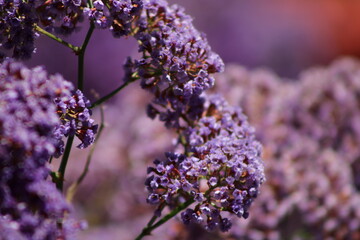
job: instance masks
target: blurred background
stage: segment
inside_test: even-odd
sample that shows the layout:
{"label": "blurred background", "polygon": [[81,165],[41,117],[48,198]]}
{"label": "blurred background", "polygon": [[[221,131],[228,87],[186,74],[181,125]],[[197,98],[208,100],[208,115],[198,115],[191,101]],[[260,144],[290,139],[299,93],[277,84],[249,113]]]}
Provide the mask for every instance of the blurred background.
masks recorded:
{"label": "blurred background", "polygon": [[[258,0],[254,1],[244,0],[228,0],[224,1],[212,0],[170,0],[169,2],[184,6],[187,13],[194,18],[194,24],[200,31],[205,32],[212,47],[223,59],[227,63],[232,62],[240,64],[249,68],[264,67],[270,68],[281,77],[296,78],[300,71],[315,65],[326,65],[341,55],[360,56],[360,2],[356,0]],[[113,39],[109,31],[97,30],[90,42],[86,57],[86,92],[93,88],[97,90],[100,94],[104,94],[122,82],[122,65],[126,56],[137,54],[137,47],[134,39]],[[29,63],[31,66],[45,64],[50,73],[61,72],[68,80],[75,81],[77,65],[76,59],[70,50],[45,37],[41,36],[36,43],[38,50]],[[72,43],[80,45],[88,28],[84,27],[77,33],[66,39]]]}

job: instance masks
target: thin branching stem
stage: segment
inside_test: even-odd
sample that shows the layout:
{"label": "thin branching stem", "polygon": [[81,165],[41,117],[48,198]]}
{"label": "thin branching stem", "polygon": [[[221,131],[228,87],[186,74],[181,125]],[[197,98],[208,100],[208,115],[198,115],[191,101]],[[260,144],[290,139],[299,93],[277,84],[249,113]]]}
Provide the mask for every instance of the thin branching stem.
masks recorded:
{"label": "thin branching stem", "polygon": [[67,164],[71,149],[74,138],[74,136],[69,136],[67,140],[67,141],[62,159],[58,170],[59,178],[57,182],[56,183],[57,188],[61,191],[63,190],[63,186],[64,178],[65,173]]}
{"label": "thin branching stem", "polygon": [[96,101],[92,104],[90,108],[94,108],[100,105],[108,100],[114,96],[127,86],[129,84],[135,80],[131,80],[133,81],[127,81],[125,82],[117,88],[105,96]]}
{"label": "thin branching stem", "polygon": [[95,28],[94,24],[92,21],[91,23],[83,43],[78,54],[78,89],[82,91],[83,90],[84,74],[84,65],[85,55],[86,49],[89,43],[91,37]]}
{"label": "thin branching stem", "polygon": [[90,8],[93,8],[94,7],[93,2],[92,0],[88,0],[87,2],[87,6]]}
{"label": "thin branching stem", "polygon": [[80,47],[75,46],[68,42],[60,38],[49,32],[37,25],[35,25],[35,30],[40,33],[56,41],[69,48],[73,50],[75,54],[78,54],[80,50]]}
{"label": "thin branching stem", "polygon": [[92,158],[94,152],[101,135],[103,130],[105,126],[104,117],[104,111],[103,106],[100,106],[100,114],[101,120],[100,126],[98,131],[97,136],[94,143],[91,148],[87,157],[87,158],[83,171],[79,177],[68,189],[66,196],[67,200],[70,202],[72,201],[73,197],[75,194],[78,187],[84,179],[86,176],[89,170],[89,168]]}
{"label": "thin branching stem", "polygon": [[[94,25],[92,22],[87,33],[84,41],[82,45],[78,51],[76,52],[78,56],[78,78],[77,85],[79,90],[83,90],[84,70],[84,60],[85,52],[91,37],[94,30]],[[61,192],[63,189],[63,185],[66,168],[70,154],[74,137],[75,136],[69,136],[67,142],[65,149],[64,154],[62,158],[58,172],[60,178],[57,182],[57,187]]]}
{"label": "thin branching stem", "polygon": [[[166,215],[153,225],[147,225],[142,231],[135,239],[136,240],[140,240],[144,237],[151,234],[152,231],[158,227],[165,223],[180,212],[192,204],[195,201],[192,199],[189,200],[181,204],[175,208],[168,214]],[[153,217],[150,221],[149,223],[152,222]]]}

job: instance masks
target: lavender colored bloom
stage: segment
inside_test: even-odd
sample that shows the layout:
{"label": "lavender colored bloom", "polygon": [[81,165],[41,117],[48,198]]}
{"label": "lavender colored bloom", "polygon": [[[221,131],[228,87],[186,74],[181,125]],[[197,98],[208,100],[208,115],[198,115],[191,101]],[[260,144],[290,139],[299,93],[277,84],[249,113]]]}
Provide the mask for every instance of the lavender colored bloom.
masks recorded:
{"label": "lavender colored bloom", "polygon": [[[223,218],[220,212],[229,212],[235,214],[239,217],[247,218],[249,209],[253,199],[257,197],[260,185],[265,181],[263,162],[260,157],[261,151],[261,145],[255,140],[254,130],[248,123],[246,117],[239,108],[230,107],[224,99],[216,95],[208,97],[205,103],[203,117],[196,122],[194,127],[189,127],[181,133],[186,140],[185,150],[189,155],[174,153],[167,153],[165,161],[155,161],[156,168],[152,168],[150,176],[147,180],[146,185],[150,193],[149,199],[156,193],[156,200],[150,203],[157,204],[165,201],[165,196],[170,199],[170,204],[181,196],[198,201],[193,209],[188,209],[181,214],[184,224],[203,222],[207,229],[212,230],[219,227],[221,231],[228,231],[232,225],[229,219]],[[159,183],[151,184],[159,177],[168,179],[166,184]],[[161,172],[154,170],[163,165],[166,170]],[[205,127],[210,130],[205,134],[201,129]]]}
{"label": "lavender colored bloom", "polygon": [[82,0],[61,0],[39,1],[34,0],[24,1],[19,1],[12,0],[8,1],[0,1],[0,45],[6,49],[13,49],[13,58],[20,59],[29,59],[34,51],[34,43],[35,39],[38,35],[35,30],[35,25],[37,24],[45,27],[46,30],[62,34],[70,34],[75,30],[78,22],[82,20],[83,15],[82,10]]}
{"label": "lavender colored bloom", "polygon": [[133,29],[132,22],[140,15],[142,8],[142,0],[113,0],[108,2],[97,0],[93,2],[94,8],[84,8],[84,13],[90,20],[94,22],[96,27],[103,29],[108,29],[112,32],[114,37],[118,37],[127,36],[131,34]]}
{"label": "lavender colored bloom", "polygon": [[79,23],[83,21],[84,15],[94,22],[95,26],[102,28],[109,28],[115,37],[130,35],[133,20],[140,14],[142,7],[142,1],[138,0],[113,0],[105,3],[101,0],[93,1],[94,8],[88,8],[86,1],[76,0],[60,0],[38,1],[34,0],[24,1],[0,1],[0,44],[6,49],[13,49],[13,57],[19,59],[29,59],[34,51],[34,41],[37,35],[35,29],[35,25],[39,25],[49,32],[53,32],[64,35],[68,35],[79,29]]}
{"label": "lavender colored bloom", "polygon": [[49,176],[49,170],[47,166],[48,159],[55,152],[56,142],[53,131],[60,123],[54,102],[54,98],[64,97],[70,94],[71,85],[58,76],[49,77],[42,67],[30,69],[19,63],[7,59],[0,67],[0,150],[0,228],[3,228],[4,220],[9,225],[3,230],[10,234],[3,239],[13,236],[21,236],[17,239],[51,239],[55,237],[68,236],[58,223],[62,221],[65,225],[68,220],[64,214],[71,210],[63,196],[50,181],[46,180]]}
{"label": "lavender colored bloom", "polygon": [[134,36],[140,44],[139,49],[143,56],[143,58],[133,61],[129,58],[125,66],[126,77],[126,82],[136,76],[141,79],[141,86],[153,93],[155,97],[154,102],[157,106],[157,111],[162,113],[160,115],[160,120],[165,122],[166,127],[179,127],[179,121],[180,115],[189,115],[192,120],[198,118],[202,111],[192,110],[193,107],[198,107],[199,97],[202,92],[214,85],[214,79],[210,74],[223,71],[223,63],[219,56],[212,51],[204,35],[196,30],[192,24],[192,18],[184,13],[184,9],[176,5],[169,6],[166,1],[155,1],[145,0],[143,4],[143,10],[141,16],[135,23]]}
{"label": "lavender colored bloom", "polygon": [[52,0],[48,1],[41,1],[36,3],[34,10],[37,15],[39,23],[44,26],[47,30],[51,32],[55,32],[59,34],[68,35],[75,31],[79,22],[82,22],[83,18],[83,8],[86,6],[85,1],[77,0]]}
{"label": "lavender colored bloom", "polygon": [[13,57],[19,59],[28,59],[31,55],[34,50],[34,42],[36,35],[33,30],[33,26],[37,19],[36,15],[33,10],[35,2],[34,0],[26,1],[20,1],[11,0],[7,1],[0,1],[0,45],[6,49],[13,49]]}
{"label": "lavender colored bloom", "polygon": [[77,90],[73,96],[69,95],[57,98],[55,98],[55,103],[57,107],[57,112],[60,118],[61,123],[54,131],[56,135],[59,140],[59,147],[57,155],[61,155],[63,151],[63,143],[61,139],[64,136],[75,136],[79,138],[81,142],[77,147],[81,149],[86,148],[94,142],[98,126],[94,124],[94,120],[90,118],[92,113],[88,107],[90,107],[90,102],[83,94],[80,90]]}

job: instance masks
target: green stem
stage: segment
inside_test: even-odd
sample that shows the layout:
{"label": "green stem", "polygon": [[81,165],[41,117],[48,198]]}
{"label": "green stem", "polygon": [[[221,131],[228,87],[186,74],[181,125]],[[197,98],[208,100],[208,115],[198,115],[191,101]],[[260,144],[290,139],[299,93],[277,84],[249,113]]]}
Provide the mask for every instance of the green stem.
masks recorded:
{"label": "green stem", "polygon": [[[149,227],[151,227],[158,217],[157,214],[153,214],[155,215],[151,218],[146,226]],[[164,208],[166,206],[166,202],[163,202],[158,208],[156,211],[160,211],[161,212]]]}
{"label": "green stem", "polygon": [[56,36],[42,28],[37,25],[35,25],[35,30],[40,33],[54,40],[71,49],[76,53],[77,55],[80,50],[80,48],[71,44],[60,38]]}
{"label": "green stem", "polygon": [[87,33],[83,43],[78,53],[78,89],[82,91],[83,90],[84,72],[84,61],[86,49],[87,47],[93,32],[95,28],[94,24],[91,22]]}
{"label": "green stem", "polygon": [[103,1],[103,2],[108,9],[111,10],[111,7],[108,1]]}
{"label": "green stem", "polygon": [[[92,22],[87,33],[84,41],[81,47],[79,48],[77,47],[75,52],[78,56],[78,79],[77,83],[78,87],[79,90],[83,90],[84,67],[84,58],[86,49],[94,29],[94,25]],[[74,138],[74,136],[69,136],[66,145],[63,157],[62,158],[58,172],[60,178],[58,179],[57,184],[56,183],[57,187],[61,192],[63,189],[63,185],[66,168],[72,145]]]}
{"label": "green stem", "polygon": [[71,202],[73,197],[75,194],[78,186],[79,186],[86,176],[88,172],[92,157],[98,142],[98,139],[100,139],[100,137],[105,126],[104,119],[104,111],[102,106],[100,109],[101,121],[98,133],[94,143],[91,148],[89,154],[88,154],[86,163],[83,171],[77,180],[77,181],[72,184],[69,188],[67,192],[66,197],[69,202]]}
{"label": "green stem", "polygon": [[66,144],[64,152],[59,168],[58,172],[59,174],[59,178],[56,184],[57,188],[61,191],[63,190],[63,185],[65,172],[68,160],[72,146],[73,140],[74,140],[74,136],[69,136]]}
{"label": "green stem", "polygon": [[114,90],[107,95],[94,102],[89,109],[94,108],[99,105],[105,102],[111,98],[119,92],[124,88],[130,83],[134,81],[127,81]]}
{"label": "green stem", "polygon": [[[189,200],[183,203],[174,209],[168,214],[166,215],[156,223],[153,225],[147,225],[142,231],[135,239],[136,240],[140,240],[144,237],[151,234],[152,231],[163,224],[169,220],[181,211],[183,210],[192,204],[195,201],[192,199]],[[150,221],[149,223],[151,223],[154,216]]]}
{"label": "green stem", "polygon": [[94,6],[92,0],[88,0],[87,2],[87,6],[90,8],[93,8]]}
{"label": "green stem", "polygon": [[151,227],[154,223],[158,217],[159,216],[153,215],[153,217],[151,218],[146,226],[149,227]]}

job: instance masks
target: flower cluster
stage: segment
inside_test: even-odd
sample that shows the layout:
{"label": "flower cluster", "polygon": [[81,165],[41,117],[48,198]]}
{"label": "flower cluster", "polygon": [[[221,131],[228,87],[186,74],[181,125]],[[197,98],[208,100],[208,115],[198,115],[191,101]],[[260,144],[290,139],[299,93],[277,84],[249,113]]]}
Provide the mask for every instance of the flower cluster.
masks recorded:
{"label": "flower cluster", "polygon": [[62,140],[61,141],[62,137],[76,136],[82,142],[78,146],[78,148],[82,149],[87,147],[93,143],[95,139],[95,135],[97,132],[98,125],[94,125],[94,120],[90,118],[92,113],[93,112],[89,109],[90,105],[90,102],[83,94],[80,90],[77,90],[74,95],[70,96],[69,95],[61,97],[55,98],[55,102],[57,107],[57,112],[60,119],[61,123],[54,131],[54,134],[57,139],[59,139],[58,150],[57,155],[62,154],[64,144]]}
{"label": "flower cluster", "polygon": [[116,0],[106,1],[96,0],[93,4],[93,8],[85,8],[84,13],[90,20],[94,22],[96,27],[103,29],[108,29],[112,32],[114,37],[118,37],[127,36],[132,33],[132,23],[136,17],[140,15],[142,8],[142,0]]}
{"label": "flower cluster", "polygon": [[62,195],[52,182],[45,180],[49,175],[49,170],[46,164],[50,156],[55,152],[56,142],[53,134],[54,128],[60,124],[53,98],[66,96],[70,94],[71,84],[63,80],[59,75],[48,78],[47,73],[40,67],[29,69],[19,63],[8,60],[1,64],[0,69],[0,131],[1,135],[0,156],[0,209],[1,223],[10,223],[4,231],[11,231],[11,235],[17,233],[23,237],[18,239],[51,239],[55,236],[67,236],[66,231],[60,227],[58,220],[62,219],[65,226],[68,220],[63,218],[65,213],[71,209]]}
{"label": "flower cluster", "polygon": [[214,86],[214,79],[210,74],[223,71],[223,63],[219,56],[212,51],[204,35],[196,30],[192,24],[192,18],[185,14],[183,8],[176,5],[169,6],[166,1],[158,1],[146,0],[144,4],[142,13],[139,19],[136,23],[136,28],[134,31],[134,36],[140,44],[139,50],[142,54],[142,59],[136,60],[128,59],[125,65],[126,81],[130,81],[135,77],[141,78],[141,86],[153,93],[155,97],[154,102],[158,108],[151,106],[152,118],[160,113],[160,120],[165,121],[169,127],[178,127],[180,115],[185,114],[191,107],[191,103],[200,101],[198,97],[204,90]]}
{"label": "flower cluster", "polygon": [[84,5],[84,1],[80,0],[50,0],[48,1],[40,1],[40,3],[37,3],[34,10],[38,18],[38,22],[45,27],[46,31],[55,32],[61,34],[66,35],[70,34],[77,29],[77,24],[83,20],[83,8],[87,5]]}
{"label": "flower cluster", "polygon": [[41,24],[49,31],[65,34],[69,34],[75,30],[77,22],[82,19],[81,0],[71,0],[63,1],[59,0],[41,1],[32,0],[26,1],[19,1],[12,0],[8,1],[0,1],[0,44],[6,49],[13,49],[13,57],[17,59],[29,59],[34,51],[34,41],[37,36],[35,29],[35,24]]}
{"label": "flower cluster", "polygon": [[29,59],[34,51],[34,41],[38,34],[35,32],[35,24],[44,26],[47,31],[54,32],[65,35],[72,33],[76,28],[78,22],[82,21],[83,17],[83,9],[84,7],[81,0],[60,0],[38,1],[34,0],[24,1],[19,1],[12,0],[8,1],[0,1],[0,44],[6,49],[13,49],[13,53],[12,57],[18,59]]}
{"label": "flower cluster", "polygon": [[197,203],[193,209],[188,209],[181,214],[183,222],[187,224],[192,222],[205,224],[207,229],[212,230],[218,227],[223,231],[229,230],[231,226],[230,219],[222,217],[221,212],[230,212],[240,217],[247,218],[249,214],[248,210],[253,200],[258,195],[260,186],[265,180],[263,163],[260,157],[261,151],[261,145],[255,140],[254,130],[248,123],[240,108],[230,107],[220,96],[210,96],[205,103],[205,111],[194,127],[190,127],[183,132],[183,136],[186,140],[185,149],[186,154],[167,153],[165,161],[155,160],[155,168],[149,168],[151,175],[147,180],[146,184],[150,192],[148,202],[152,204],[160,204],[164,202],[170,204],[174,201],[178,201],[181,197],[193,199]]}
{"label": "flower cluster", "polygon": [[36,15],[33,10],[34,8],[34,0],[28,1],[22,1],[10,0],[4,1],[0,1],[0,45],[6,49],[13,49],[13,57],[20,59],[28,59],[31,55],[34,50],[34,45],[35,35],[33,31],[33,26],[37,19]]}

